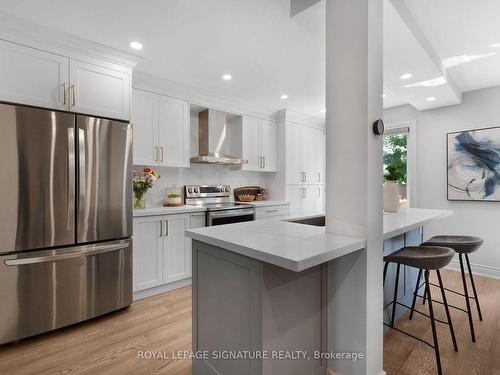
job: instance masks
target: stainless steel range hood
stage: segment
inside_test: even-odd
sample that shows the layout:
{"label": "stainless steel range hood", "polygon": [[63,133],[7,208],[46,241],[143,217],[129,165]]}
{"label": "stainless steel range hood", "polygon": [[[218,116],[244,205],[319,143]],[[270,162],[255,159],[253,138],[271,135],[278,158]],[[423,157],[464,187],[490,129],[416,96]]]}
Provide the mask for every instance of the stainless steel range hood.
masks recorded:
{"label": "stainless steel range hood", "polygon": [[190,159],[191,163],[217,164],[230,165],[235,165],[248,164],[247,160],[225,154],[228,149],[228,132],[226,120],[226,113],[212,109],[206,109],[198,113],[199,121],[198,126],[199,148],[198,155]]}

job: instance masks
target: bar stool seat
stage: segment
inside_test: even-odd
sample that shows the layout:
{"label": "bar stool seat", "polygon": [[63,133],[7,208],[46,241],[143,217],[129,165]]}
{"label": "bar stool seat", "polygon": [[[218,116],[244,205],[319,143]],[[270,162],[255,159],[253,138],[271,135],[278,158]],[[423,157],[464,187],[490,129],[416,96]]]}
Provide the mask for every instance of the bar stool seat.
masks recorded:
{"label": "bar stool seat", "polygon": [[384,257],[384,261],[401,264],[420,269],[433,270],[441,269],[449,264],[453,258],[455,253],[453,250],[447,247],[435,246],[428,246],[424,247],[416,246],[409,246]]}
{"label": "bar stool seat", "polygon": [[473,236],[457,235],[439,235],[431,238],[422,245],[427,246],[442,246],[452,248],[455,252],[468,254],[473,252],[477,250],[484,242],[482,238]]}

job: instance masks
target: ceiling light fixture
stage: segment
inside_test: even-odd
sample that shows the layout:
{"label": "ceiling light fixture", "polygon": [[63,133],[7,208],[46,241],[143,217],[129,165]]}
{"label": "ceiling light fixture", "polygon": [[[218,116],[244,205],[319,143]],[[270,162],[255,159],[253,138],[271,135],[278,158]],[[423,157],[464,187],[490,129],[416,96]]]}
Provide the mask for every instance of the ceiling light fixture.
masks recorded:
{"label": "ceiling light fixture", "polygon": [[381,95],[382,98],[385,98],[386,96],[385,92],[384,94]]}
{"label": "ceiling light fixture", "polygon": [[432,96],[431,97],[427,97],[426,100],[426,101],[431,102],[436,100],[436,97]]}
{"label": "ceiling light fixture", "polygon": [[326,113],[327,112],[326,108],[324,108],[319,111],[322,113]]}
{"label": "ceiling light fixture", "polygon": [[131,41],[129,44],[129,46],[133,49],[138,50],[142,50],[143,46],[142,43],[141,43],[137,41]]}
{"label": "ceiling light fixture", "polygon": [[232,76],[229,74],[224,74],[222,77],[223,80],[228,81],[232,79]]}
{"label": "ceiling light fixture", "polygon": [[411,73],[405,73],[401,75],[400,78],[400,79],[405,80],[409,79],[413,77],[413,74]]}
{"label": "ceiling light fixture", "polygon": [[288,95],[284,94],[282,94],[281,97],[282,100],[284,100],[288,99]]}
{"label": "ceiling light fixture", "polygon": [[448,58],[444,59],[442,62],[443,67],[445,68],[449,68],[474,61],[492,56],[496,54],[496,52],[493,52],[485,54],[469,55],[461,55]]}

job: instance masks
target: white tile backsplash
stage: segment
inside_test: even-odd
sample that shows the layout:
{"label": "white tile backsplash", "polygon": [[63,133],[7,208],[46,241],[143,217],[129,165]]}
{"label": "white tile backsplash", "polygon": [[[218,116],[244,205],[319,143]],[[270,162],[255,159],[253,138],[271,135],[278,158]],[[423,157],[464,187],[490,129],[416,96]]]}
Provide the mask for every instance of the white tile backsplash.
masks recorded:
{"label": "white tile backsplash", "polygon": [[[161,176],[152,189],[147,192],[145,198],[147,207],[162,206],[164,199],[165,189],[174,185],[180,187],[191,184],[208,184],[212,185],[219,184],[228,184],[233,188],[243,186],[253,185],[265,187],[269,187],[269,178],[268,173],[261,172],[241,171],[235,167],[219,165],[214,165],[192,164],[190,168],[169,168],[163,167],[155,168]],[[133,168],[143,168],[138,165]]]}

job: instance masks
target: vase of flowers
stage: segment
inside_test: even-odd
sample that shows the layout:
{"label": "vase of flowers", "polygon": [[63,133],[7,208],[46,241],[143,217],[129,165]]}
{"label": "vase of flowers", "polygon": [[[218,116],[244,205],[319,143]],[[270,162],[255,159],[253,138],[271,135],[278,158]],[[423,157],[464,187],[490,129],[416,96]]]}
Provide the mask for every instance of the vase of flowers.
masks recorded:
{"label": "vase of flowers", "polygon": [[160,178],[159,174],[155,170],[151,168],[144,168],[141,170],[134,170],[133,177],[134,204],[134,209],[140,209],[145,208],[145,195],[148,190],[151,189],[155,181]]}

